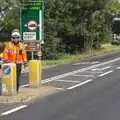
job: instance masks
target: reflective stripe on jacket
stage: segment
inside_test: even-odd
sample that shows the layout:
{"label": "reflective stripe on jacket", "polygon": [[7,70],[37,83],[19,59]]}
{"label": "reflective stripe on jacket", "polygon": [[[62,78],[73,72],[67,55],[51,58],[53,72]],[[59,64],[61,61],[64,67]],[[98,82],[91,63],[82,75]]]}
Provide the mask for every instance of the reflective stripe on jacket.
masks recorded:
{"label": "reflective stripe on jacket", "polygon": [[3,58],[3,53],[0,53],[0,58]]}
{"label": "reflective stripe on jacket", "polygon": [[11,42],[7,43],[6,42],[6,46],[5,49],[3,53],[3,58],[8,61],[11,62],[19,63],[23,63],[23,62],[27,61],[27,57],[24,45],[21,43],[20,43],[17,45],[15,45]]}

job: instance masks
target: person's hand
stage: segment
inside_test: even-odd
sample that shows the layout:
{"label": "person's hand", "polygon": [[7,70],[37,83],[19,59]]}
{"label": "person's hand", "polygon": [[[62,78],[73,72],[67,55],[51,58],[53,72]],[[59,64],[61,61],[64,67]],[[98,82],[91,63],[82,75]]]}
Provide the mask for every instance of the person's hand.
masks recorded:
{"label": "person's hand", "polygon": [[19,50],[19,54],[22,55],[22,50]]}
{"label": "person's hand", "polygon": [[28,66],[28,62],[27,61],[23,63],[24,68],[26,68]]}
{"label": "person's hand", "polygon": [[10,63],[10,61],[4,59],[3,62],[4,63]]}
{"label": "person's hand", "polygon": [[24,61],[23,64],[26,64],[24,65],[28,64],[28,61]]}

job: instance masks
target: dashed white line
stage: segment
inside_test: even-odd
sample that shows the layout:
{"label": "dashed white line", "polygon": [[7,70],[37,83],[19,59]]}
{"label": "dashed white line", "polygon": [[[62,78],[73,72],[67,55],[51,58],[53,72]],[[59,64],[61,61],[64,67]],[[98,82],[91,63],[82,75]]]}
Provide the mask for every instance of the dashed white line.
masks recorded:
{"label": "dashed white line", "polygon": [[97,64],[101,62],[99,61],[95,61],[91,62],[89,61],[87,62],[82,62],[74,64],[72,65],[78,65],[83,64],[81,65],[92,64]]}
{"label": "dashed white line", "polygon": [[94,74],[99,73],[97,74],[102,73],[104,72],[100,71],[93,71],[95,72],[91,71],[85,71],[87,75],[88,74]]}
{"label": "dashed white line", "polygon": [[1,116],[9,115],[10,114],[20,110],[29,106],[25,105],[22,105],[22,106],[17,107],[8,111],[2,113]]}
{"label": "dashed white line", "polygon": [[82,82],[76,85],[72,86],[66,89],[70,90],[78,87],[88,83],[93,81],[94,80],[90,79],[89,80]]}
{"label": "dashed white line", "polygon": [[100,70],[97,68],[95,68],[90,70],[95,71]]}
{"label": "dashed white line", "polygon": [[71,76],[75,76],[78,77],[76,76],[80,77],[78,76],[90,77],[94,77],[94,75],[86,75],[80,74],[76,74]]}
{"label": "dashed white line", "polygon": [[101,70],[105,70],[111,68],[113,66],[109,66],[105,67],[100,69]]}
{"label": "dashed white line", "polygon": [[82,65],[91,64],[91,62],[87,61],[89,62],[83,62],[72,64],[75,65]]}
{"label": "dashed white line", "polygon": [[20,88],[22,88],[30,86],[30,84],[24,84],[26,85],[21,85]]}
{"label": "dashed white line", "polygon": [[114,71],[110,71],[106,72],[102,74],[99,75],[99,77],[101,77],[113,72]]}
{"label": "dashed white line", "polygon": [[60,82],[58,81],[62,82],[75,83],[79,83],[79,81],[69,80],[68,80],[59,79],[54,81],[56,81]]}
{"label": "dashed white line", "polygon": [[91,70],[94,71],[98,71],[99,70],[100,71],[108,69],[112,67],[113,66],[105,66],[107,67],[99,68],[95,68]]}
{"label": "dashed white line", "polygon": [[63,88],[55,88],[58,90],[66,90]]}
{"label": "dashed white line", "polygon": [[119,70],[120,68],[120,67],[115,68]]}

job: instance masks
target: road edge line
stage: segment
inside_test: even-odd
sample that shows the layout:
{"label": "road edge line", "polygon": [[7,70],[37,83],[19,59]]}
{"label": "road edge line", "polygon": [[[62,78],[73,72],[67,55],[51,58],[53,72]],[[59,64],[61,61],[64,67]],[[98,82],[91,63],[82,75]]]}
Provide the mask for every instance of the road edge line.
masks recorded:
{"label": "road edge line", "polygon": [[73,89],[81,86],[91,82],[94,80],[90,79],[88,80],[87,80],[76,85],[72,86],[66,89],[68,90],[72,90]]}
{"label": "road edge line", "polygon": [[28,105],[23,105],[12,109],[5,112],[1,113],[1,116],[3,116],[11,114],[20,110],[28,107]]}

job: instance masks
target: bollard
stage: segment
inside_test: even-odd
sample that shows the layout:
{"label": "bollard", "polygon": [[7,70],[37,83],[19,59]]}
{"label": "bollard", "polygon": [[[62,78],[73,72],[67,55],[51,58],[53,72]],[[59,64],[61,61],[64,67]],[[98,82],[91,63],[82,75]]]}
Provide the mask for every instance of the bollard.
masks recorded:
{"label": "bollard", "polygon": [[5,63],[7,64],[3,64],[2,67],[3,76],[2,81],[2,94],[5,95],[11,96],[12,95],[16,95],[17,94],[16,87],[16,64],[14,63]]}
{"label": "bollard", "polygon": [[29,63],[29,82],[31,87],[38,88],[40,87],[40,82],[42,78],[42,69],[41,60],[30,60]]}

